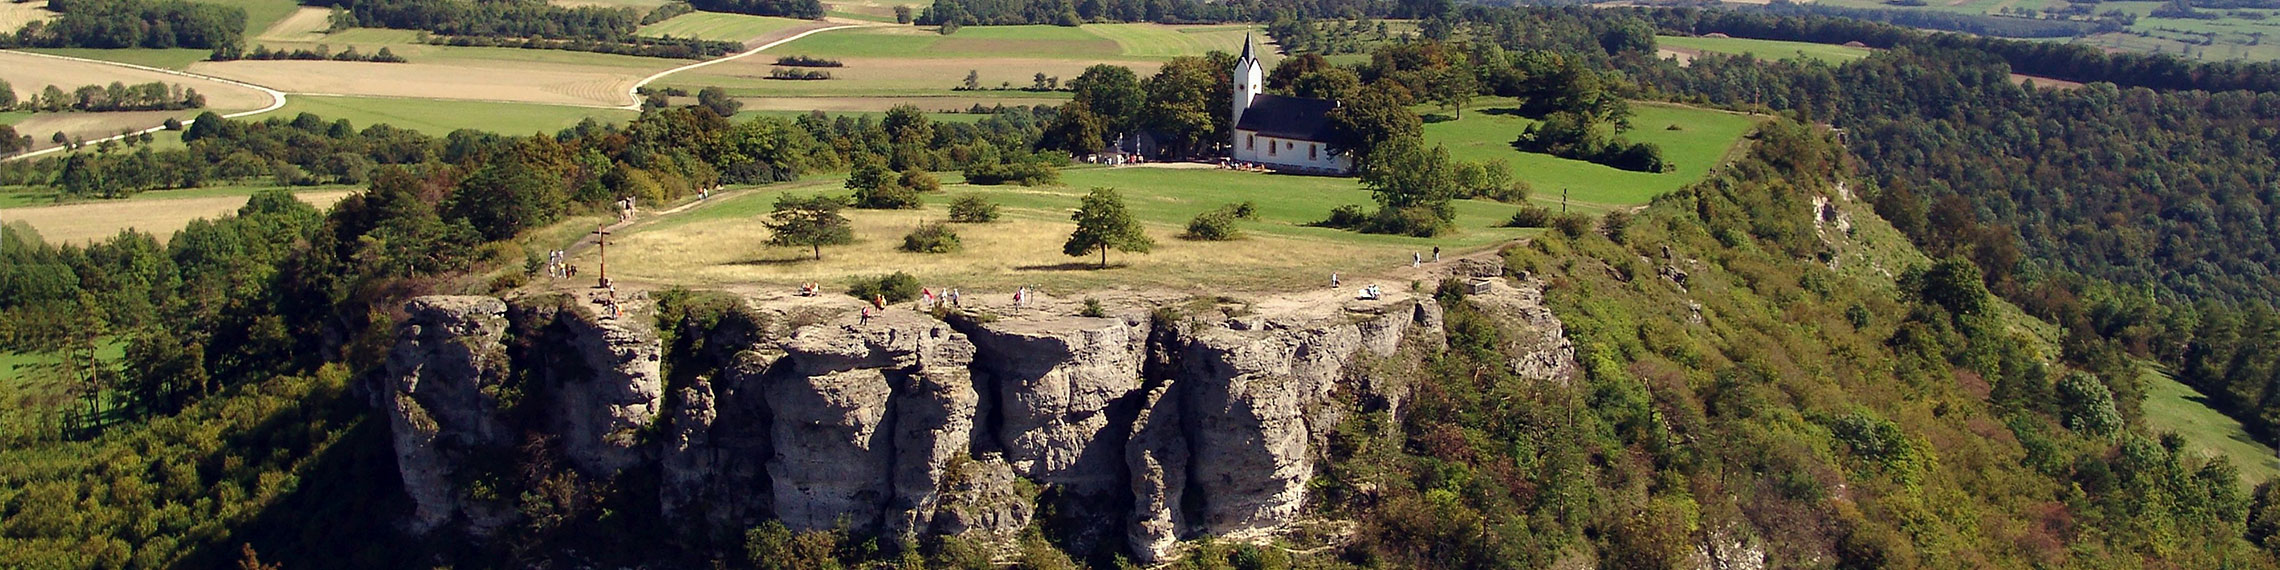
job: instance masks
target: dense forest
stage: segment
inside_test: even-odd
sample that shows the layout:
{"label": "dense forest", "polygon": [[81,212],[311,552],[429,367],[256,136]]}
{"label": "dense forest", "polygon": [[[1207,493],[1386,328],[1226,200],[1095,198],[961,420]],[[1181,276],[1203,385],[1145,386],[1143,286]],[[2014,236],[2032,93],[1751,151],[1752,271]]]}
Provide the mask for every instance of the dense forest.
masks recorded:
{"label": "dense forest", "polygon": [[[2161,362],[2269,440],[2280,428],[2280,315],[2271,310],[2278,99],[2267,91],[2180,91],[2262,85],[2260,68],[1971,40],[1810,16],[1724,18],[1711,12],[1369,4],[1356,12],[1437,20],[1421,40],[1375,47],[1369,63],[1340,67],[1297,53],[1272,73],[1270,90],[1347,101],[1333,120],[1339,147],[1358,154],[1385,221],[1430,216],[1464,192],[1446,155],[1418,144],[1417,104],[1460,110],[1471,96],[1511,96],[1546,122],[1614,128],[1637,97],[1777,112],[1734,163],[1640,211],[1565,218],[1540,237],[1504,253],[1509,267],[1543,279],[1584,372],[1571,383],[1521,381],[1509,370],[1500,315],[1465,305],[1462,286],[1441,286],[1450,349],[1406,353],[1373,365],[1415,390],[1405,415],[1356,414],[1325,447],[1314,509],[1354,524],[1350,541],[1322,549],[1204,543],[1183,564],[1193,568],[1682,567],[1701,549],[1755,543],[1776,565],[1814,567],[2273,567],[2280,543],[2280,484],[2244,489],[2233,466],[2142,427],[2138,358]],[[522,523],[483,543],[406,539],[388,524],[404,509],[383,427],[373,422],[356,378],[381,361],[410,295],[512,289],[544,261],[524,239],[560,219],[602,212],[621,195],[661,204],[721,183],[764,183],[848,169],[1038,171],[1135,127],[1167,132],[1175,152],[1200,156],[1224,138],[1229,54],[1169,60],[1151,77],[1099,66],[1070,82],[1075,98],[1064,108],[1009,108],[971,124],[934,122],[910,106],[881,117],[727,120],[708,107],[653,106],[624,126],[588,122],[552,135],[511,136],[462,130],[443,137],[308,115],[251,122],[205,115],[180,134],[185,146],[0,163],[0,184],[50,187],[77,198],[250,179],[366,186],[326,212],[266,191],[233,215],[194,223],[165,242],[133,230],[87,246],[45,244],[23,224],[0,227],[0,347],[56,355],[71,392],[55,406],[0,415],[0,567],[211,567],[264,560],[357,567],[586,565],[596,559],[709,560],[736,567],[991,567],[953,542],[898,549],[889,538],[761,525],[738,537],[659,537],[653,505],[532,489],[514,502]],[[1844,66],[1707,55],[1686,66],[1653,58],[1655,31],[1862,38],[1887,50]],[[1134,13],[1096,3],[943,3],[933,18],[987,18]],[[2009,75],[2024,62],[2106,82],[2072,90],[2021,86]],[[1024,568],[1075,564],[1044,532],[1017,554]],[[1854,220],[1850,230],[1824,226],[1815,202],[1829,200]],[[509,29],[540,34],[558,23],[535,11]],[[110,346],[123,352],[116,366],[80,366]],[[2036,335],[2030,316],[2058,324],[2057,339]],[[1259,17],[1249,4],[1222,4],[1230,19]],[[612,28],[613,15],[557,30]],[[1140,6],[1141,20],[1187,16]]]}
{"label": "dense forest", "polygon": [[169,48],[189,48],[233,50],[242,48],[246,14],[241,7],[179,0],[49,0],[47,8],[60,14],[56,19],[46,21],[34,20],[11,34],[0,34],[0,47]]}

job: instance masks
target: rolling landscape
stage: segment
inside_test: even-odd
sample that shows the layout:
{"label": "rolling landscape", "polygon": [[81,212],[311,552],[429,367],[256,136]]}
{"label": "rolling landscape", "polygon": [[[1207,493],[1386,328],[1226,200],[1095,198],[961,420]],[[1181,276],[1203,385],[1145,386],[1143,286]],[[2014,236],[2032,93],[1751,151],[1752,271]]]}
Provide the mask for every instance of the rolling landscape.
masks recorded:
{"label": "rolling landscape", "polygon": [[1531,6],[1479,2],[934,0],[47,0],[0,4],[0,568],[1175,568],[1186,569],[1603,568],[2280,568],[2280,237],[2280,52],[2266,53],[2268,6],[2256,0],[2121,2],[1878,0]]}

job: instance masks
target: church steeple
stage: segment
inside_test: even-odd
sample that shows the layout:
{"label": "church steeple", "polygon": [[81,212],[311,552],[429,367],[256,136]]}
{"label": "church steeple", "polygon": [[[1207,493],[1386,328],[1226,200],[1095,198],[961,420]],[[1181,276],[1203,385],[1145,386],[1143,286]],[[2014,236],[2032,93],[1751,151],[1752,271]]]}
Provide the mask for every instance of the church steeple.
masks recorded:
{"label": "church steeple", "polygon": [[1239,62],[1252,60],[1255,59],[1253,52],[1253,47],[1254,43],[1252,35],[1248,32],[1246,32],[1245,40]]}
{"label": "church steeple", "polygon": [[1242,117],[1256,96],[1264,92],[1264,76],[1263,65],[1255,55],[1254,41],[1250,33],[1246,33],[1242,54],[1236,63],[1232,76],[1232,106],[1229,126],[1233,127],[1241,124]]}

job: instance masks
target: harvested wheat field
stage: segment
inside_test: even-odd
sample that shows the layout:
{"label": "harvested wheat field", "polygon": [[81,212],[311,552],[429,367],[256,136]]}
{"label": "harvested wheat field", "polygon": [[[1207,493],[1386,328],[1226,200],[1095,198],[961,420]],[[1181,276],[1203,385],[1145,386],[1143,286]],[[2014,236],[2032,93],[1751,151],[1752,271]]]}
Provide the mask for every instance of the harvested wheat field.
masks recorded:
{"label": "harvested wheat field", "polygon": [[330,30],[330,9],[320,7],[303,7],[294,11],[258,35],[258,40],[272,42],[312,42],[322,40]]}
{"label": "harvested wheat field", "polygon": [[27,24],[34,21],[44,21],[57,17],[57,13],[47,10],[44,2],[11,2],[0,5],[0,33],[12,33]]}
{"label": "harvested wheat field", "polygon": [[[202,62],[191,66],[191,71],[243,81],[294,93],[520,102],[592,106],[617,106],[630,104],[628,91],[644,74],[641,70],[543,63],[462,61],[451,63],[381,63],[318,61],[258,61]],[[671,62],[659,59],[661,69]]]}
{"label": "harvested wheat field", "polygon": [[[80,86],[91,84],[107,85],[112,82],[135,84],[157,81],[195,89],[206,97],[208,109],[224,112],[257,109],[271,103],[270,96],[255,89],[203,79],[105,64],[60,59],[10,51],[0,51],[0,78],[10,83],[21,99],[38,92],[48,85],[54,85],[68,92]],[[156,121],[137,128],[156,126]]]}
{"label": "harvested wheat field", "polygon": [[[8,209],[0,212],[0,219],[28,222],[49,243],[87,243],[107,238],[125,229],[132,228],[153,234],[163,243],[192,220],[202,218],[214,218],[235,212],[249,200],[248,194],[187,198],[153,198],[105,201],[49,206]],[[321,208],[327,208],[349,194],[352,190],[319,190],[296,193],[297,198]]]}

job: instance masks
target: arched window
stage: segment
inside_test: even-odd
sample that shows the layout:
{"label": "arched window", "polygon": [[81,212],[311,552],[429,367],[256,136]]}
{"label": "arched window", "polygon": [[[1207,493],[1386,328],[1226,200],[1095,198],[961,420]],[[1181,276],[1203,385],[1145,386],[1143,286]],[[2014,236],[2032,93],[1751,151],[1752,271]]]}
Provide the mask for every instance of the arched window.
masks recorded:
{"label": "arched window", "polygon": [[1255,150],[1256,134],[1246,134],[1246,150]]}
{"label": "arched window", "polygon": [[1310,143],[1308,157],[1309,160],[1318,160],[1318,155],[1319,147],[1318,143]]}

